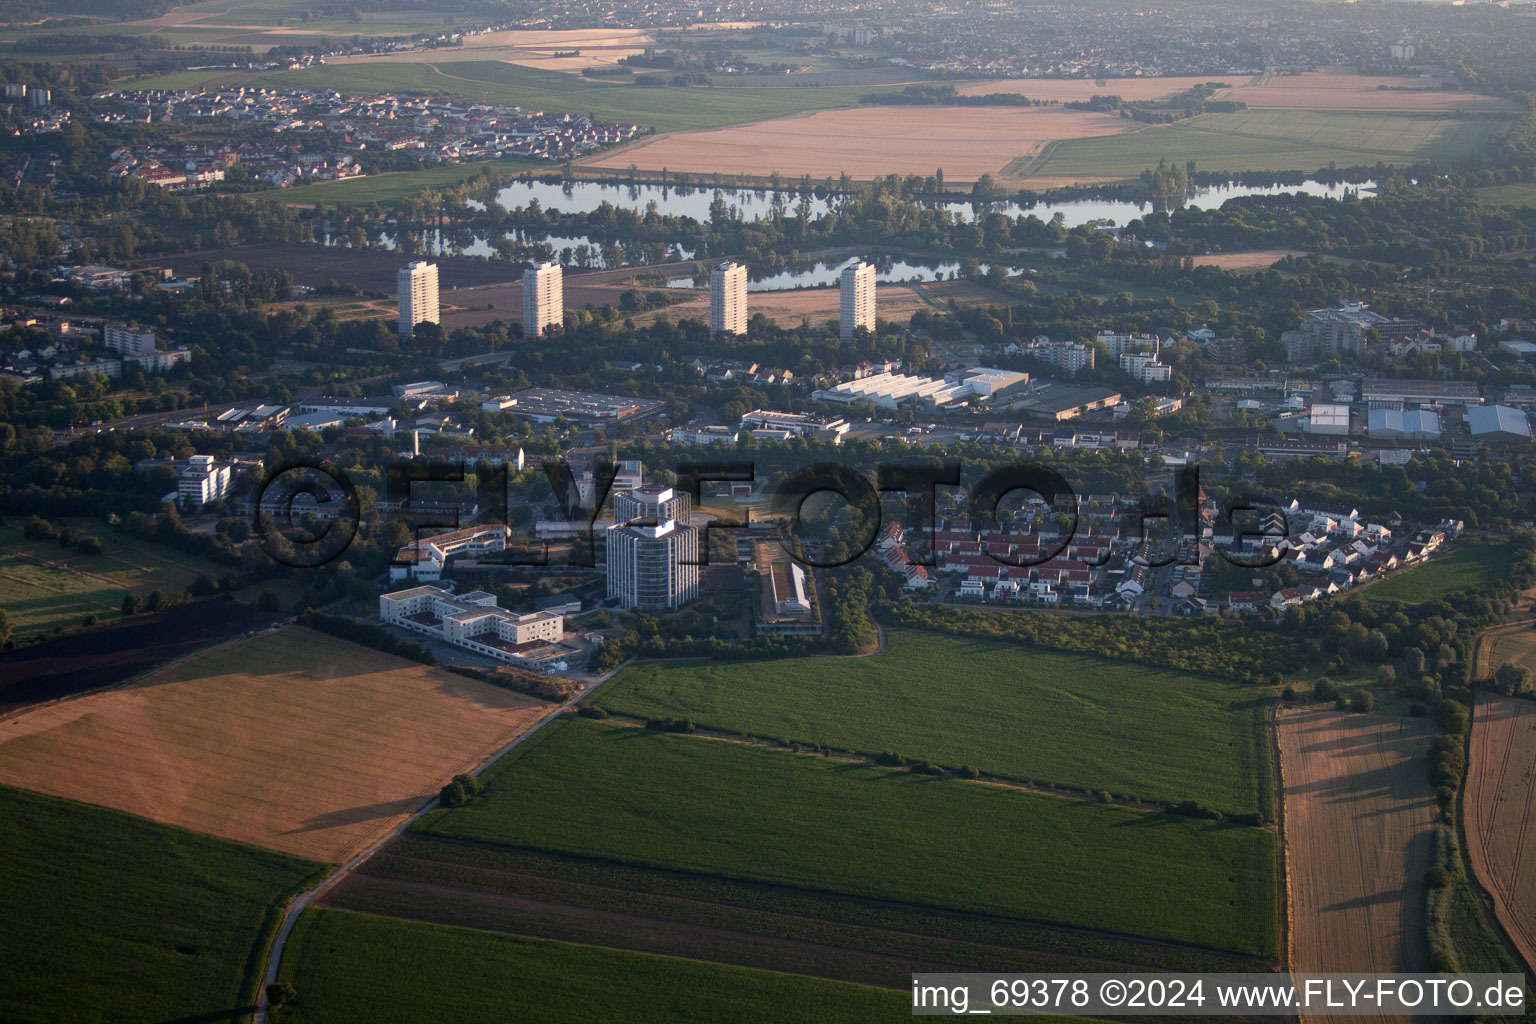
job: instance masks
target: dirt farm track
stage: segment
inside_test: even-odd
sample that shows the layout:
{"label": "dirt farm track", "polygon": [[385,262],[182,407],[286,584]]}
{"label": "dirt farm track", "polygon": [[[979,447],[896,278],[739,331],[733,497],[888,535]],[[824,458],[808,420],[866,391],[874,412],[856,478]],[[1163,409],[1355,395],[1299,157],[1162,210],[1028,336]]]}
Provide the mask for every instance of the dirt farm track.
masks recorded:
{"label": "dirt farm track", "polygon": [[1466,842],[1474,873],[1491,896],[1498,919],[1516,945],[1528,968],[1536,970],[1536,835],[1536,742],[1536,702],[1477,692],[1464,806]]}
{"label": "dirt farm track", "polygon": [[[1351,972],[1409,972],[1427,970],[1424,875],[1432,861],[1434,802],[1423,758],[1434,732],[1428,721],[1319,710],[1286,710],[1277,719],[1284,801],[1285,842],[1291,927],[1291,970],[1300,973]],[[1334,1018],[1307,1017],[1308,1024]]]}

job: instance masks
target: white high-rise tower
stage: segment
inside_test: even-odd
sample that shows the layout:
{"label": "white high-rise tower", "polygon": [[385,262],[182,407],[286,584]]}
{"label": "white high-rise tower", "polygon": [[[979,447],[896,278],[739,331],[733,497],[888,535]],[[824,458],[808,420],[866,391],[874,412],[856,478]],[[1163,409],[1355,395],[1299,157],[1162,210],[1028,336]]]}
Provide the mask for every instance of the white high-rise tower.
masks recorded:
{"label": "white high-rise tower", "polygon": [[747,268],[743,265],[728,261],[717,266],[711,274],[710,287],[710,334],[715,337],[725,334],[744,335],[747,331]]}
{"label": "white high-rise tower", "polygon": [[529,338],[541,336],[548,325],[563,326],[563,270],[558,263],[551,261],[534,265],[525,270],[523,277],[523,336]]}
{"label": "white high-rise tower", "polygon": [[876,271],[874,266],[863,261],[857,261],[842,271],[840,279],[840,337],[844,340],[850,339],[857,328],[864,327],[871,331],[876,330]]}
{"label": "white high-rise tower", "polygon": [[438,268],[435,264],[416,260],[399,271],[397,280],[398,288],[399,334],[401,340],[409,340],[416,325],[424,322],[439,323],[439,291]]}

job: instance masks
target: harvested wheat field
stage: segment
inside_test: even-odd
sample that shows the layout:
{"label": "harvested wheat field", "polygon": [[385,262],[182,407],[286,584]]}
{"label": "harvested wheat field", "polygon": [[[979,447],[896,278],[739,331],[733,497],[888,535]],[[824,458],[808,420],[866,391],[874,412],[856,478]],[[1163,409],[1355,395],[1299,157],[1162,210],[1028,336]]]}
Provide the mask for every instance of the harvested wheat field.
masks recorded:
{"label": "harvested wheat field", "polygon": [[114,808],[178,826],[322,861],[343,862],[407,818],[455,774],[472,768],[533,726],[553,705],[296,626],[208,650],[150,675],[140,683],[51,705],[0,722],[0,783]]}
{"label": "harvested wheat field", "polygon": [[717,172],[763,177],[775,172],[792,177],[835,178],[844,172],[863,181],[891,174],[931,174],[942,165],[947,183],[975,182],[983,174],[996,174],[1013,160],[1034,157],[1048,144],[1059,140],[1096,137],[1134,130],[1138,124],[1116,116],[1045,108],[999,107],[876,107],[827,110],[804,116],[757,122],[707,131],[663,134],[639,144],[577,161],[579,165],[612,170],[640,169],[705,174]]}
{"label": "harvested wheat field", "polygon": [[1287,257],[1305,255],[1304,251],[1287,249],[1273,249],[1258,251],[1214,253],[1193,257],[1193,263],[1197,266],[1209,266],[1227,270],[1253,270],[1269,268]]}
{"label": "harvested wheat field", "polygon": [[1531,619],[1522,619],[1488,628],[1478,636],[1474,650],[1474,668],[1476,676],[1489,677],[1504,663],[1512,663],[1536,672],[1536,632]]}
{"label": "harvested wheat field", "polygon": [[1290,969],[1298,973],[1427,971],[1424,875],[1432,863],[1434,806],[1425,756],[1434,731],[1426,720],[1343,713],[1332,710],[1287,710],[1281,712],[1277,722],[1283,792],[1290,931]]}
{"label": "harvested wheat field", "polygon": [[[1296,75],[1266,74],[1218,94],[1215,99],[1240,101],[1255,109],[1278,108],[1415,112],[1420,113],[1454,111],[1504,111],[1516,109],[1509,100],[1466,92],[1441,90],[1438,81],[1404,76],[1367,76],[1340,69],[1305,72]],[[1221,80],[1219,75],[1210,80]]]}
{"label": "harvested wheat field", "polygon": [[996,93],[1021,94],[1031,99],[1055,103],[1086,101],[1097,95],[1115,95],[1127,101],[1147,101],[1162,100],[1208,81],[1222,82],[1235,86],[1249,81],[1246,75],[1232,76],[1213,75],[1209,76],[1113,78],[1100,80],[1089,78],[1056,79],[1038,78],[987,80],[962,86],[956,90],[963,95],[982,95]]}
{"label": "harvested wheat field", "polygon": [[[621,58],[641,54],[652,42],[652,37],[643,29],[601,28],[569,30],[505,30],[466,36],[462,44],[451,49],[452,61],[497,61],[547,70],[577,73],[587,68],[617,65]],[[443,63],[445,50],[427,48],[380,54],[364,54],[327,58],[326,64],[379,63]]]}
{"label": "harvested wheat field", "polygon": [[1536,971],[1536,837],[1531,836],[1536,830],[1536,703],[1481,691],[1477,692],[1464,809],[1468,851],[1474,873],[1485,890],[1492,896],[1495,912],[1529,968]]}

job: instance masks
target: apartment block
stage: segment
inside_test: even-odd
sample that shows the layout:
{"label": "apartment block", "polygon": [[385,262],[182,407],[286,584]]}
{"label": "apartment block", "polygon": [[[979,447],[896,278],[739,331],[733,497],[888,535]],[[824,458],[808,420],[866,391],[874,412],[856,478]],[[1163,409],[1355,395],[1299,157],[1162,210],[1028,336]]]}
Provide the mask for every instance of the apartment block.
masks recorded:
{"label": "apartment block", "polygon": [[864,328],[873,332],[876,328],[876,271],[873,265],[863,261],[857,261],[842,271],[840,278],[840,337],[844,340],[850,339],[858,328]]}
{"label": "apartment block", "polygon": [[400,270],[397,277],[399,320],[399,335],[402,340],[409,340],[416,325],[424,322],[439,323],[439,288],[438,269],[435,264],[416,260]]}
{"label": "apartment block", "polygon": [[725,335],[745,335],[747,331],[748,314],[747,297],[747,267],[733,262],[726,262],[719,265],[712,271],[710,281],[710,330],[713,337]]}
{"label": "apartment block", "polygon": [[523,277],[523,332],[525,337],[536,337],[543,334],[548,326],[563,326],[563,270],[558,263],[549,261],[534,265],[525,270]]}

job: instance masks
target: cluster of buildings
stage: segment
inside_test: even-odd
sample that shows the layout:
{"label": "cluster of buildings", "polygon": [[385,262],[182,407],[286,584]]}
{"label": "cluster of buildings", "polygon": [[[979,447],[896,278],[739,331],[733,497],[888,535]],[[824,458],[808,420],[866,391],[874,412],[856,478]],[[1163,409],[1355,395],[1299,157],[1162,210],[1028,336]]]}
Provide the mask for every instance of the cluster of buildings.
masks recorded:
{"label": "cluster of buildings", "polygon": [[[281,187],[301,181],[362,174],[353,151],[406,152],[423,163],[452,163],[505,156],[563,160],[643,134],[638,125],[602,123],[582,114],[548,114],[515,106],[460,103],[441,98],[400,94],[353,95],[338,92],[234,87],[208,90],[121,90],[98,94],[96,120],[196,124],[216,122],[295,136],[324,133],[338,138],[337,151],[307,151],[302,144],[238,147],[226,151],[269,183]],[[220,169],[213,157],[188,159],[147,149],[114,153],[113,173],[181,189],[205,186]]]}
{"label": "cluster of buildings", "polygon": [[114,379],[120,377],[126,364],[133,364],[146,374],[162,374],[191,359],[193,353],[186,346],[164,347],[154,330],[97,319],[19,315],[9,320],[8,327],[12,330],[39,329],[46,332],[48,341],[38,344],[26,344],[5,356],[3,372],[19,378],[23,383],[36,383],[46,378],[56,380],[98,375]]}
{"label": "cluster of buildings", "polygon": [[29,85],[25,83],[9,83],[4,86],[3,123],[7,134],[18,136],[34,136],[61,131],[70,121],[71,113],[68,109],[54,106],[50,89]]}
{"label": "cluster of buildings", "polygon": [[[748,299],[748,269],[743,265],[730,260],[716,266],[710,273],[710,302],[709,325],[711,338],[746,335],[749,318]],[[839,335],[846,342],[860,329],[875,332],[877,325],[877,273],[874,266],[862,260],[855,260],[839,273]]]}
{"label": "cluster of buildings", "polygon": [[281,188],[304,183],[339,180],[361,176],[363,171],[356,158],[344,152],[324,151],[307,151],[300,145],[266,145],[247,143],[233,146],[188,143],[181,145],[124,146],[112,151],[108,174],[114,178],[134,179],[175,192],[204,190],[225,179],[227,172],[237,164],[255,179],[269,186]]}
{"label": "cluster of buildings", "polygon": [[[1346,589],[1429,559],[1461,531],[1461,523],[1447,522],[1399,536],[1382,524],[1366,522],[1357,510],[1342,512],[1305,508],[1295,501],[1269,512],[1261,522],[1245,524],[1241,545],[1230,531],[1217,535],[1215,504],[1201,494],[1193,521],[1155,542],[1140,525],[1140,506],[1135,499],[1088,495],[1073,508],[1070,499],[1032,499],[1019,520],[988,530],[977,530],[967,522],[939,519],[932,530],[906,531],[898,521],[885,524],[873,551],[886,567],[902,576],[907,591],[938,590],[947,598],[1164,614],[1274,611]],[[1207,568],[1224,550],[1254,563],[1288,567],[1295,575],[1279,576],[1264,568],[1251,572],[1252,591],[1213,592]],[[1075,510],[1076,527],[1067,533],[1059,522]],[[1267,580],[1275,581],[1268,592],[1257,589]]]}

